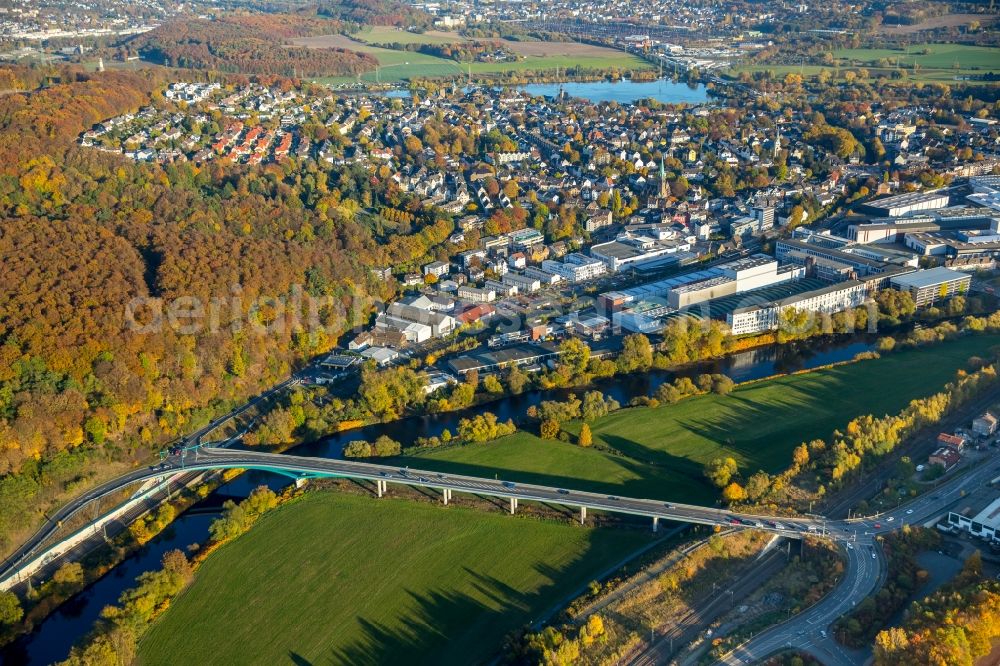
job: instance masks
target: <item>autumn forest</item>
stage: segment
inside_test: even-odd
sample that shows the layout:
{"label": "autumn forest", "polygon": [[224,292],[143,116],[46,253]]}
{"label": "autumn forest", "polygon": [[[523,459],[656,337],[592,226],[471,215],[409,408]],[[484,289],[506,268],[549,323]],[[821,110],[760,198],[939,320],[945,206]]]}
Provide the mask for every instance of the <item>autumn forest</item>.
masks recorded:
{"label": "autumn forest", "polygon": [[[208,422],[212,416],[281,379],[306,358],[333,347],[337,335],[367,319],[373,300],[392,297],[396,283],[373,280],[370,267],[408,267],[435,253],[454,229],[451,220],[424,210],[378,178],[355,168],[326,170],[315,162],[288,161],[256,168],[217,162],[206,165],[137,163],[75,145],[80,133],[102,119],[147,104],[162,82],[151,72],[90,75],[73,70],[0,69],[1,88],[31,91],[0,97],[0,335],[0,544],[8,549],[17,531],[27,529],[57,496]],[[186,335],[168,327],[151,331],[126,325],[125,311],[136,298],[229,298],[237,290],[244,305],[262,297],[282,298],[299,288],[326,299],[320,329],[308,331],[285,325],[263,335],[227,324]],[[362,211],[387,207],[411,213],[405,231],[390,245],[381,245]],[[224,317],[241,318],[246,312],[228,312]]]}

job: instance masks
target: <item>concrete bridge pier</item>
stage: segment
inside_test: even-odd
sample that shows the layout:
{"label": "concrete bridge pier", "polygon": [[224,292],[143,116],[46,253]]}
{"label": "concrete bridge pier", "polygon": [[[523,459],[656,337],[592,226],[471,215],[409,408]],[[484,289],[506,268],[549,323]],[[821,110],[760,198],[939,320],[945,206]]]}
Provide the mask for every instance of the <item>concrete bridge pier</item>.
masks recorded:
{"label": "concrete bridge pier", "polygon": [[580,509],[580,523],[581,525],[585,524],[586,519],[587,515],[587,507],[585,506],[581,506]]}
{"label": "concrete bridge pier", "polygon": [[452,494],[452,490],[448,488],[444,488],[442,497],[444,505],[448,505],[449,501],[451,500]]}
{"label": "concrete bridge pier", "polygon": [[654,533],[658,532],[658,524],[659,518],[658,516],[654,516],[652,520],[652,529]]}
{"label": "concrete bridge pier", "polygon": [[510,514],[512,515],[514,514],[516,510],[518,505],[518,501],[516,497],[511,497],[510,500]]}
{"label": "concrete bridge pier", "polygon": [[382,498],[384,494],[387,490],[387,482],[383,480],[376,479],[376,492],[378,498]]}

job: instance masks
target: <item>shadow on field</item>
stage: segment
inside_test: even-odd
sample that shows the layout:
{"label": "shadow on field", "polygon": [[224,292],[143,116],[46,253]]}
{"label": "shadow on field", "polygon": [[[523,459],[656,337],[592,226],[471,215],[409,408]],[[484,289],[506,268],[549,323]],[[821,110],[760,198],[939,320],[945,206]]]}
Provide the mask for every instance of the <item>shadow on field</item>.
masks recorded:
{"label": "shadow on field", "polygon": [[461,577],[476,592],[476,598],[444,587],[424,594],[401,588],[400,593],[408,596],[413,602],[404,605],[406,614],[389,626],[360,617],[358,621],[364,636],[330,652],[331,663],[375,666],[388,663],[427,664],[437,665],[487,663],[502,650],[504,640],[497,633],[498,626],[506,633],[519,629],[545,611],[582,581],[586,581],[595,572],[586,563],[592,548],[592,542],[587,550],[562,569],[540,563],[533,568],[549,582],[534,592],[520,590],[494,577],[465,566],[456,571],[454,586],[459,587]]}
{"label": "shadow on field", "polygon": [[[682,488],[688,501],[714,501],[714,493],[702,476],[702,465],[666,453],[642,448],[651,458],[647,461],[619,455],[612,456],[615,464],[635,477],[622,482],[614,481],[606,482],[582,479],[550,473],[515,470],[499,470],[495,467],[427,458],[411,459],[412,463],[430,471],[450,474],[474,476],[487,479],[498,478],[514,481],[589,492],[679,501],[678,488]],[[613,448],[633,443],[624,438],[601,436]],[[507,504],[502,499],[501,509]]]}

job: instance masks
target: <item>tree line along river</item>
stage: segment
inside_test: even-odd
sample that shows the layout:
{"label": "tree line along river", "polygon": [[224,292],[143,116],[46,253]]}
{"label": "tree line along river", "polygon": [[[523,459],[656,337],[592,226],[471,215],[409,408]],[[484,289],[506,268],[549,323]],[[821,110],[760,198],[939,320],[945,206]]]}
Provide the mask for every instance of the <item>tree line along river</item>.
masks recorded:
{"label": "tree line along river", "polygon": [[[642,374],[618,376],[597,382],[592,386],[570,389],[534,390],[500,399],[461,411],[418,416],[344,432],[290,449],[297,455],[320,457],[340,457],[343,446],[351,440],[364,439],[371,441],[384,434],[407,445],[422,437],[439,436],[446,428],[455,433],[460,419],[485,412],[492,412],[501,420],[523,421],[528,408],[545,400],[562,399],[569,394],[597,389],[626,406],[633,397],[651,395],[660,385],[682,376],[694,377],[704,373],[723,373],[739,383],[850,360],[859,353],[874,349],[875,337],[863,335],[833,339],[824,339],[764,347],[694,364],[675,370],[652,370]],[[0,651],[0,663],[44,665],[64,660],[75,643],[88,633],[106,605],[116,603],[121,593],[134,585],[135,578],[143,572],[158,569],[163,553],[207,540],[209,527],[226,499],[243,500],[256,486],[265,485],[277,490],[289,483],[286,477],[255,471],[247,471],[181,515],[164,531],[78,595],[68,601],[38,625],[32,633],[17,640]]]}

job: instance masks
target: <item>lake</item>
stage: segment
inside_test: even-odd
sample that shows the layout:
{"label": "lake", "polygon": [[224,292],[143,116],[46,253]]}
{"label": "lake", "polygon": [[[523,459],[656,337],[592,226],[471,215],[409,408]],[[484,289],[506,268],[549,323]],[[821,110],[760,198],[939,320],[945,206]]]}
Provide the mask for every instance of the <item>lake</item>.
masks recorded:
{"label": "lake", "polygon": [[585,99],[591,102],[614,102],[625,104],[648,98],[668,104],[700,104],[708,101],[707,90],[703,84],[691,85],[666,79],[659,79],[654,81],[644,82],[634,82],[630,80],[531,84],[517,87],[531,95],[550,96],[557,96],[562,89],[569,96]]}

